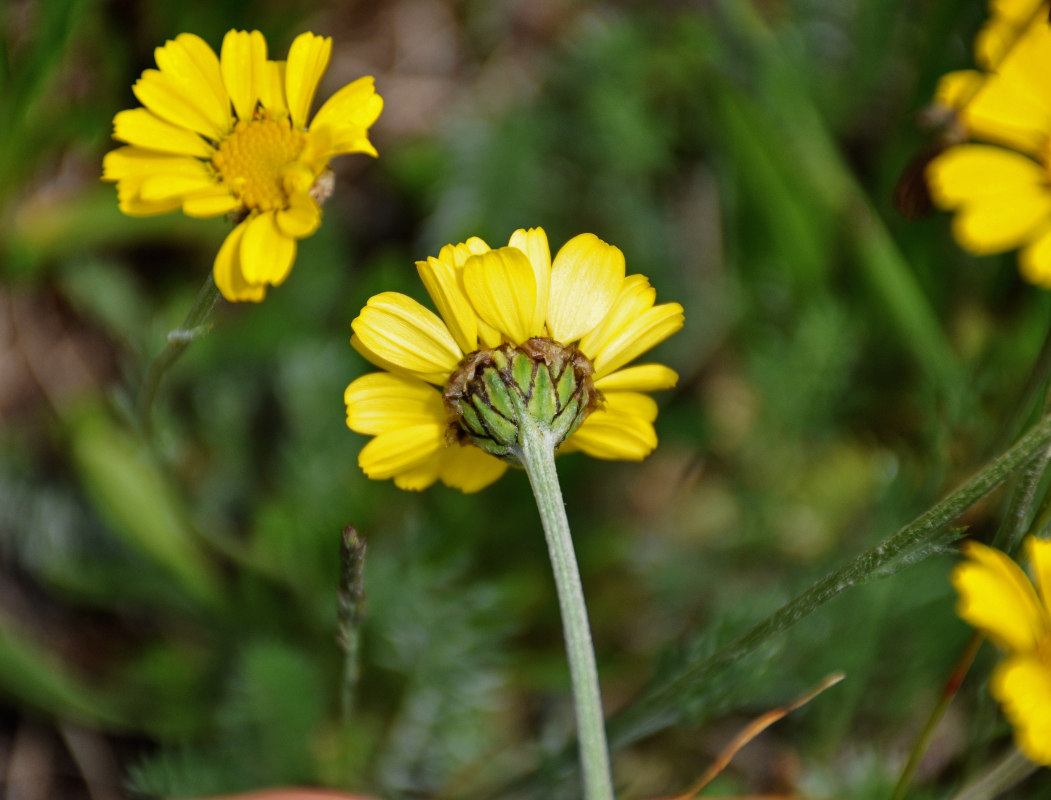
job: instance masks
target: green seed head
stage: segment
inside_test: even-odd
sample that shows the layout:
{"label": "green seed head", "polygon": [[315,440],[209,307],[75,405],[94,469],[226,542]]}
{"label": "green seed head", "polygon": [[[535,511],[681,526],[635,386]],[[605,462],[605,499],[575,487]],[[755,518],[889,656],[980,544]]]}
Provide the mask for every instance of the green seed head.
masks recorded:
{"label": "green seed head", "polygon": [[548,435],[554,448],[560,446],[599,403],[600,397],[592,381],[593,368],[589,360],[577,349],[546,338],[532,338],[520,345],[505,344],[495,349],[479,351],[468,355],[453,374],[444,391],[444,403],[452,421],[449,433],[458,439],[465,437],[487,452],[512,463],[518,464],[519,429],[525,415]]}

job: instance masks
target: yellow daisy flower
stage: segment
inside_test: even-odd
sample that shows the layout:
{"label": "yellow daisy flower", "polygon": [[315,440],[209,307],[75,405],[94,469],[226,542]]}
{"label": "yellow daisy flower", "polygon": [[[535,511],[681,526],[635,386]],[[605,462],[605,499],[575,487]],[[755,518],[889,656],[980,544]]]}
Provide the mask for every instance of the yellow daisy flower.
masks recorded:
{"label": "yellow daisy flower", "polygon": [[104,157],[103,180],[116,181],[120,210],[129,215],[153,215],[180,209],[191,217],[212,217],[229,213],[238,223],[220,248],[214,264],[214,279],[226,300],[262,301],[268,285],[280,285],[289,273],[295,257],[297,240],[310,236],[320,224],[322,202],[331,191],[330,158],[346,153],[377,154],[366,135],[382,109],[382,98],[375,93],[372,77],[362,77],[334,93],[310,119],[316,87],[329,62],[332,40],[304,32],[293,41],[286,61],[270,60],[262,33],[230,30],[224,38],[219,57],[200,37],[184,32],[155,51],[157,69],[146,69],[132,90],[144,107],[119,112],[114,119],[114,138],[127,144]]}
{"label": "yellow daisy flower", "polygon": [[952,575],[952,582],[959,595],[958,614],[967,622],[990,637],[1007,654],[992,675],[991,690],[1014,728],[1019,749],[1035,763],[1051,766],[1051,542],[1030,538],[1026,543],[1029,559],[1036,577],[1036,589],[1021,568],[1004,553],[975,542],[968,542],[964,548],[966,560],[956,567]]}
{"label": "yellow daisy flower", "polygon": [[421,490],[438,481],[467,492],[478,491],[500,478],[508,464],[490,453],[500,449],[489,441],[493,420],[476,420],[469,400],[471,380],[496,362],[510,370],[546,362],[524,379],[531,389],[550,379],[558,402],[573,405],[569,414],[562,405],[552,412],[567,418],[559,438],[560,452],[578,450],[602,459],[641,460],[656,447],[656,403],[645,393],[674,386],[679,376],[670,368],[657,364],[624,366],[683,327],[683,308],[677,303],[656,304],[656,293],[643,275],[626,275],[622,251],[587,233],[569,240],[552,260],[543,229],[516,230],[506,247],[491,249],[481,238],[443,247],[438,256],[416,263],[419,274],[438,311],[437,315],[406,295],[388,292],[373,296],[352,324],[352,345],[373,364],[387,371],[358,377],[345,391],[348,427],[374,438],[363,447],[358,462],[370,479],[392,479],[402,489]]}
{"label": "yellow daisy flower", "polygon": [[1021,247],[1020,270],[1028,281],[1051,288],[1051,147],[1051,81],[1051,25],[1034,24],[1020,37],[994,73],[983,74],[969,101],[959,112],[961,120],[972,137],[984,140],[983,144],[968,143],[949,147],[929,163],[926,173],[933,200],[943,208],[956,211],[952,231],[962,247],[978,255],[1002,252]]}

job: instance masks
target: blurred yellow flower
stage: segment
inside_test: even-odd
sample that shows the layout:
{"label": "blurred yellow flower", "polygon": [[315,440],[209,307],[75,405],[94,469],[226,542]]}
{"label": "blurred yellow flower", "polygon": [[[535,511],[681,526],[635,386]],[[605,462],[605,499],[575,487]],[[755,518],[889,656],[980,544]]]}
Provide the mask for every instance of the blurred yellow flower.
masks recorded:
{"label": "blurred yellow flower", "polygon": [[626,275],[622,251],[587,233],[567,242],[552,260],[543,229],[515,230],[507,246],[492,250],[481,238],[443,247],[438,255],[416,263],[418,271],[439,315],[403,294],[387,292],[372,297],[353,323],[352,345],[372,363],[387,371],[368,374],[350,383],[345,393],[348,426],[354,431],[375,437],[362,448],[358,462],[370,479],[392,479],[402,489],[421,490],[438,481],[467,492],[478,491],[501,477],[508,465],[449,430],[460,422],[446,407],[452,379],[465,363],[506,344],[522,345],[532,341],[565,348],[584,359],[583,369],[602,399],[567,439],[559,452],[578,450],[603,459],[641,460],[656,447],[656,404],[645,392],[673,387],[679,376],[670,368],[657,364],[624,366],[683,327],[683,308],[677,303],[656,304],[656,292],[643,275]]}
{"label": "blurred yellow flower", "polygon": [[992,675],[991,690],[1014,728],[1019,749],[1035,763],[1051,766],[1051,542],[1030,538],[1026,543],[1029,559],[1036,577],[1036,589],[1021,568],[1004,553],[975,542],[968,542],[963,549],[966,559],[953,570],[952,582],[959,595],[957,612],[967,622],[990,637],[1006,654]]}
{"label": "blurred yellow flower", "polygon": [[978,255],[1002,252],[1021,246],[1020,267],[1023,277],[1036,284],[1051,288],[1051,139],[1051,25],[1031,24],[1002,60],[996,72],[983,75],[966,105],[959,109],[960,118],[970,135],[987,143],[983,144],[966,143],[950,147],[929,163],[926,173],[933,201],[941,207],[956,211],[952,229],[960,245]]}
{"label": "blurred yellow flower", "polygon": [[310,111],[318,83],[329,62],[332,40],[304,32],[293,41],[286,62],[267,59],[267,43],[260,32],[228,31],[219,56],[198,36],[184,32],[155,51],[157,69],[146,69],[132,90],[144,107],[119,112],[114,119],[114,138],[128,144],[105,155],[102,179],[116,182],[120,209],[128,215],[153,215],[180,209],[193,218],[230,214],[237,224],[220,248],[214,264],[215,283],[229,301],[262,301],[268,285],[279,285],[288,275],[295,257],[297,240],[311,235],[320,224],[320,204],[331,191],[330,158],[341,154],[359,152],[377,155],[366,134],[384,105],[369,76],[356,80],[333,94],[310,120]]}

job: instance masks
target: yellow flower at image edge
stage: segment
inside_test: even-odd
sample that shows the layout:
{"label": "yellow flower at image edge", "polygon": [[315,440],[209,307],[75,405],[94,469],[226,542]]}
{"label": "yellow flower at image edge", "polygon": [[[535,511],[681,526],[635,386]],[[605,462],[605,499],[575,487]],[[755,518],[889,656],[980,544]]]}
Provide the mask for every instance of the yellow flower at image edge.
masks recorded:
{"label": "yellow flower at image edge", "polygon": [[959,119],[971,136],[984,142],[953,145],[931,161],[926,173],[933,200],[942,208],[955,211],[953,234],[962,247],[979,256],[1020,248],[1020,273],[1030,282],[1051,288],[1051,26],[1045,23],[1029,26],[992,73],[956,73],[946,94],[958,93],[970,99],[958,112]]}
{"label": "yellow flower at image edge", "polygon": [[120,209],[130,215],[155,215],[179,209],[193,218],[231,215],[238,223],[222,245],[214,262],[214,279],[225,298],[232,301],[261,301],[268,285],[278,285],[287,277],[296,256],[297,240],[310,236],[320,224],[321,207],[331,188],[330,158],[347,153],[377,154],[366,135],[384,105],[370,77],[361,78],[337,91],[308,119],[318,84],[329,62],[332,40],[304,32],[293,41],[286,61],[268,59],[266,42],[260,32],[230,31],[225,35],[219,57],[201,38],[184,32],[155,51],[157,69],[146,69],[132,90],[144,107],[119,112],[114,119],[114,138],[128,144],[105,155],[102,179],[116,182]]}
{"label": "yellow flower at image edge", "polygon": [[966,560],[956,567],[951,581],[959,594],[958,613],[967,622],[990,637],[1006,654],[992,676],[991,690],[1014,728],[1019,749],[1035,763],[1051,766],[1051,542],[1029,538],[1026,547],[1035,578],[1035,589],[1023,570],[1004,553],[975,542],[968,542],[964,548]]}
{"label": "yellow flower at image edge", "polygon": [[677,303],[656,304],[656,292],[643,275],[626,275],[622,251],[587,233],[567,241],[552,261],[546,233],[540,228],[515,231],[506,247],[492,249],[479,238],[442,248],[438,256],[417,263],[418,272],[439,314],[403,294],[388,292],[373,296],[352,324],[352,345],[368,360],[386,371],[357,378],[346,390],[347,424],[353,431],[375,437],[360,451],[359,464],[370,479],[392,479],[402,489],[420,490],[438,481],[470,493],[496,481],[515,459],[506,452],[507,437],[514,438],[514,405],[551,420],[559,452],[579,451],[604,459],[641,460],[656,447],[656,403],[645,393],[674,386],[678,375],[659,363],[625,366],[682,327],[684,309]]}

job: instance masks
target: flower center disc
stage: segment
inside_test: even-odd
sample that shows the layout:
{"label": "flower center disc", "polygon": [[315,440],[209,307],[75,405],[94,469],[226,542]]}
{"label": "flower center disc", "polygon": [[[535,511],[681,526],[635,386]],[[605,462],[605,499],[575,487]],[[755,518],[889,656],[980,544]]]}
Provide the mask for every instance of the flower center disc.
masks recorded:
{"label": "flower center disc", "polygon": [[232,134],[222,142],[212,161],[224,184],[234,192],[248,209],[266,211],[288,207],[288,197],[284,184],[284,178],[288,167],[296,162],[303,150],[306,140],[305,134],[292,130],[289,119],[274,119],[264,116],[253,120],[238,122]]}

